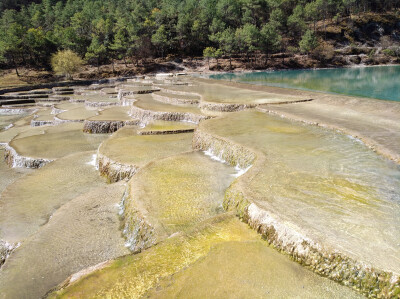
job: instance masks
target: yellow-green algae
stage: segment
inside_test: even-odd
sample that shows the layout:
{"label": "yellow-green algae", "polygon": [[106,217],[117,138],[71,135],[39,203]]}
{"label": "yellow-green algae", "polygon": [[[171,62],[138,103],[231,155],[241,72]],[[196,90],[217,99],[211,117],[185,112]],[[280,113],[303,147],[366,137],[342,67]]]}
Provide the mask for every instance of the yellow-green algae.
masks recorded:
{"label": "yellow-green algae", "polygon": [[145,294],[149,289],[156,286],[160,278],[167,277],[185,268],[206,254],[210,249],[210,247],[221,242],[232,241],[242,241],[255,240],[260,239],[258,235],[247,228],[245,224],[241,223],[233,217],[224,215],[218,218],[199,225],[196,231],[186,235],[182,234],[169,239],[137,255],[131,255],[117,259],[105,268],[91,274],[65,289],[58,292],[50,296],[50,298],[54,297],[75,298],[79,297],[102,298],[110,297],[115,298],[139,298]]}
{"label": "yellow-green algae", "polygon": [[232,167],[213,161],[199,152],[192,152],[167,158],[150,163],[134,176],[130,182],[128,195],[124,200],[124,233],[128,240],[128,244],[132,251],[139,251],[156,243],[175,232],[189,229],[200,222],[223,211],[222,204],[225,190],[234,179],[233,175],[234,171]]}
{"label": "yellow-green algae", "polygon": [[[257,112],[248,111],[231,114],[221,118],[201,123],[194,139],[194,145],[198,148],[211,151],[230,162],[249,157],[248,150],[256,155],[250,170],[233,185],[227,193],[225,207],[234,208],[256,229],[278,248],[289,253],[298,261],[313,268],[317,272],[347,284],[353,285],[367,294],[374,295],[394,294],[399,287],[399,282],[396,276],[399,272],[399,249],[398,245],[400,221],[397,216],[399,209],[399,167],[380,158],[362,144],[344,135],[314,127],[300,126],[284,120]],[[244,148],[233,153],[236,159],[229,157],[231,147],[240,146]]]}
{"label": "yellow-green algae", "polygon": [[[228,215],[222,215],[199,225],[195,231],[173,237],[139,254],[120,258],[112,262],[104,268],[94,272],[68,287],[50,295],[49,298],[130,298],[153,297],[153,292],[147,293],[153,288],[164,291],[167,298],[173,297],[182,283],[182,277],[191,276],[192,280],[183,292],[176,295],[187,298],[199,298],[208,291],[213,292],[213,288],[201,289],[210,286],[215,288],[215,293],[208,293],[215,298],[224,298],[234,296],[234,292],[229,292],[229,287],[233,291],[242,286],[242,298],[253,298],[253,294],[263,291],[262,287],[270,285],[270,278],[279,283],[274,291],[284,297],[288,294],[330,298],[358,298],[350,289],[339,286],[328,280],[320,277],[297,265],[270,249],[264,241],[260,241],[258,235],[244,224]],[[222,277],[227,278],[219,286],[215,286],[216,281],[210,282],[213,277]],[[198,296],[188,288],[192,286],[199,291]],[[225,289],[225,293],[219,293],[224,296],[214,296]],[[288,281],[293,283],[292,287],[287,285]],[[251,278],[258,278],[251,284]],[[266,292],[262,297],[269,297]]]}
{"label": "yellow-green algae", "polygon": [[237,242],[232,241],[218,244],[212,247],[209,253],[189,267],[174,275],[160,281],[159,285],[148,292],[144,297],[149,298],[362,298],[364,297],[325,278],[321,278],[297,264],[289,261],[287,257],[266,246],[266,242],[260,241]]}

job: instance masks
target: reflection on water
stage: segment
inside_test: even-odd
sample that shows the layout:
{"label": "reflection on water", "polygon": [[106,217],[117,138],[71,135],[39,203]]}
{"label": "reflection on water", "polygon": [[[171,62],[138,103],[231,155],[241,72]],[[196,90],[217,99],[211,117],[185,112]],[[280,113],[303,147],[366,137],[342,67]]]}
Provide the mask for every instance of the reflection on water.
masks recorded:
{"label": "reflection on water", "polygon": [[230,80],[245,83],[291,88],[295,88],[335,93],[396,101],[400,101],[400,86],[398,83],[400,79],[400,66],[379,66],[375,67],[366,67],[348,68],[330,69],[308,70],[275,71],[267,72],[259,72],[236,74],[225,74],[211,75],[210,78],[217,79]]}

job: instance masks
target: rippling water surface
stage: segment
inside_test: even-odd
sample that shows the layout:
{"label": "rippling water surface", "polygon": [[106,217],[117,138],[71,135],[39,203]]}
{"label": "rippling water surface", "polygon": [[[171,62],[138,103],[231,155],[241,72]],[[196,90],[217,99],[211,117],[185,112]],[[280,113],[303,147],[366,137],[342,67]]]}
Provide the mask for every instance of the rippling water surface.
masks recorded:
{"label": "rippling water surface", "polygon": [[318,91],[358,96],[381,99],[396,101],[400,101],[400,85],[398,84],[400,80],[400,66],[377,66],[375,67],[362,67],[329,69],[307,70],[272,71],[264,72],[239,73],[235,74],[231,73],[212,75],[209,78],[237,81],[237,82],[300,89]]}

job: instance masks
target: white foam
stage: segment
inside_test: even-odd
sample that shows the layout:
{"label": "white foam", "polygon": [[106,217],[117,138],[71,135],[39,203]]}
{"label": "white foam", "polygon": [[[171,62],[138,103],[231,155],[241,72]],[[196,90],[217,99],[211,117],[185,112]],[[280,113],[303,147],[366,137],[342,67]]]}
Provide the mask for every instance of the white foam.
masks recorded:
{"label": "white foam", "polygon": [[238,172],[232,175],[237,178],[238,177],[239,177],[247,172],[252,166],[252,165],[249,166],[245,168],[241,168],[239,165],[235,166],[235,170]]}
{"label": "white foam", "polygon": [[85,164],[93,166],[97,169],[98,169],[97,162],[97,154],[93,154],[92,157],[92,159],[88,162]]}
{"label": "white foam", "polygon": [[[215,155],[212,149],[211,148],[205,151],[204,150],[204,154],[209,157],[213,160],[221,163],[228,164],[229,164],[227,161],[222,158],[223,156],[223,150],[219,155]],[[231,175],[235,177],[235,178],[239,177],[247,172],[252,166],[252,165],[249,166],[245,168],[241,167],[239,164],[235,166],[235,171],[237,172]]]}
{"label": "white foam", "polygon": [[7,126],[4,128],[4,131],[9,129],[13,127],[15,125],[11,124]]}

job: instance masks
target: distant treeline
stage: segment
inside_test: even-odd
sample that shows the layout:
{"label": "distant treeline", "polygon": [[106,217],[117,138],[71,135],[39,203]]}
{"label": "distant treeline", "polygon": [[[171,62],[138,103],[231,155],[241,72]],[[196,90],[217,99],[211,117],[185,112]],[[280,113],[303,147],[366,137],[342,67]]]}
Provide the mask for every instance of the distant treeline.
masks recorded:
{"label": "distant treeline", "polygon": [[250,56],[255,53],[264,53],[268,54],[292,48],[305,52],[316,47],[315,24],[320,21],[339,20],[344,17],[361,12],[384,12],[399,8],[400,0],[211,0],[68,0],[60,1],[52,0],[30,1],[0,0],[0,59],[4,65],[22,64],[40,66],[48,65],[51,55],[59,50],[70,49],[91,63],[101,64],[116,59],[135,59],[169,55],[186,56],[205,55],[209,57],[228,56],[239,54]]}

